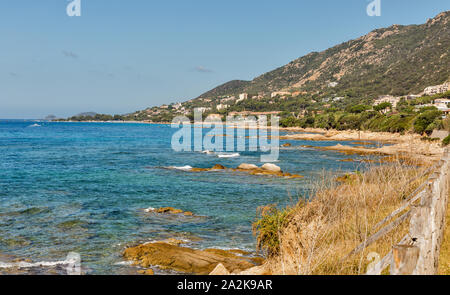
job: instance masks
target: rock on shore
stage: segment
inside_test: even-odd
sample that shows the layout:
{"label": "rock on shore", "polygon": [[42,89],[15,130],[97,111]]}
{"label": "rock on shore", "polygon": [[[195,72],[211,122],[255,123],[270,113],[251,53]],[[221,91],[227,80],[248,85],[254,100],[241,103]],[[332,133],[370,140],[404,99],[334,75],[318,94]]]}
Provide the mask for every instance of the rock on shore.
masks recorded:
{"label": "rock on shore", "polygon": [[127,259],[132,261],[144,268],[148,268],[151,266],[157,266],[163,269],[167,269],[190,274],[210,274],[220,263],[228,272],[235,273],[247,270],[261,264],[261,259],[257,259],[253,257],[236,255],[236,252],[217,249],[198,250],[179,246],[162,242],[156,242],[154,243],[148,243],[133,247],[127,248],[122,255]]}

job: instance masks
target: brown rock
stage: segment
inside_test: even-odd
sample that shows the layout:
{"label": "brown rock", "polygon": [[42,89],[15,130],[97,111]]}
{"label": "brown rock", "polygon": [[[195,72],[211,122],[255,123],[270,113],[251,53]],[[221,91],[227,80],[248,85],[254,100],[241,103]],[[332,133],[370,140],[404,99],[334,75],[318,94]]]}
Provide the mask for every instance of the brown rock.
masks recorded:
{"label": "brown rock", "polygon": [[230,275],[230,273],[225,267],[222,263],[219,263],[209,275]]}
{"label": "brown rock", "polygon": [[257,166],[253,164],[241,163],[243,164],[240,164],[237,168],[237,169],[248,170],[258,169],[258,166]]}
{"label": "brown rock", "polygon": [[172,207],[163,207],[155,210],[156,213],[174,214],[178,214],[183,213],[183,211],[179,209],[176,209]]}
{"label": "brown rock", "polygon": [[147,269],[145,270],[139,270],[138,273],[144,275],[154,275],[154,271],[151,269]]}
{"label": "brown rock", "polygon": [[212,170],[223,170],[227,168],[222,165],[218,164],[214,165],[211,169]]}
{"label": "brown rock", "polygon": [[182,240],[179,240],[174,238],[171,238],[167,239],[163,241],[162,242],[172,245],[178,246],[184,243]]}
{"label": "brown rock", "polygon": [[128,248],[124,252],[124,257],[129,260],[137,261],[141,267],[147,268],[153,265],[157,265],[165,269],[169,269],[186,273],[197,274],[210,274],[216,267],[221,262],[225,268],[231,272],[242,271],[255,266],[249,257],[238,256],[229,251],[217,249],[197,250],[189,248],[172,245],[160,242],[150,243]]}
{"label": "brown rock", "polygon": [[349,158],[347,159],[339,160],[342,162],[354,162],[354,159]]}
{"label": "brown rock", "polygon": [[281,146],[283,147],[289,147],[293,146],[289,143],[286,143]]}
{"label": "brown rock", "polygon": [[162,208],[153,209],[149,209],[151,208],[144,210],[147,212],[152,212],[162,214],[182,214],[186,216],[194,216],[193,212],[188,211],[184,211],[180,209],[178,209],[171,207],[160,207]]}

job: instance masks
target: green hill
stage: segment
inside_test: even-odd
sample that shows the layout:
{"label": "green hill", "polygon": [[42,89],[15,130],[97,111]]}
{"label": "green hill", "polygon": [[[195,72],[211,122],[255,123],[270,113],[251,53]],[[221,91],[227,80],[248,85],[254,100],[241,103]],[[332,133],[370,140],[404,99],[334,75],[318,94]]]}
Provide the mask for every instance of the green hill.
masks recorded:
{"label": "green hill", "polygon": [[[341,44],[321,52],[314,52],[295,60],[284,66],[262,75],[249,82],[245,81],[231,81],[201,95],[201,98],[212,98],[225,95],[235,95],[242,92],[268,94],[274,91],[284,90],[293,91],[298,90],[322,96],[335,94],[341,96],[357,97],[363,99],[385,94],[402,95],[421,92],[425,87],[445,82],[450,76],[450,58],[449,54],[450,42],[450,12],[446,11],[420,25],[410,25],[406,26],[394,25],[388,28],[377,29],[362,37]],[[327,86],[331,82],[338,82],[337,86],[333,88]]]}

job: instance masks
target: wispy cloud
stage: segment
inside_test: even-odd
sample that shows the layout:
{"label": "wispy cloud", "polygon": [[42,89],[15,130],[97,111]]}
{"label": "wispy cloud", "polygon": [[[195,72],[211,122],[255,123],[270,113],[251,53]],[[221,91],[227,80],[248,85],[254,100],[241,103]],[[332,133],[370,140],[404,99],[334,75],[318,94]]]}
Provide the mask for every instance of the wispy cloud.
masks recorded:
{"label": "wispy cloud", "polygon": [[62,53],[65,57],[70,58],[77,59],[79,58],[78,54],[74,53],[75,52],[63,50]]}
{"label": "wispy cloud", "polygon": [[202,66],[197,66],[193,69],[196,71],[202,73],[213,73],[213,70],[206,68]]}
{"label": "wispy cloud", "polygon": [[9,75],[12,77],[17,77],[20,75],[17,73],[13,72],[9,72]]}

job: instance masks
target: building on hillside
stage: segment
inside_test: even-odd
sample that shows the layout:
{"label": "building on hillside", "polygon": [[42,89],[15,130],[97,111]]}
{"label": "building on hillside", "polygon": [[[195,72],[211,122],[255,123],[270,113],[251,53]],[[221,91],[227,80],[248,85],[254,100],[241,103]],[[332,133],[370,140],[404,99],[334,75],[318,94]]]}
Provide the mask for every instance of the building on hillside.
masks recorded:
{"label": "building on hillside", "polygon": [[218,114],[211,114],[207,116],[206,120],[216,121],[220,120],[221,122],[222,118],[222,115]]}
{"label": "building on hillside", "polygon": [[386,102],[391,104],[393,108],[397,108],[396,107],[401,98],[400,97],[396,97],[389,95],[383,95],[385,96],[381,96],[376,99],[373,104],[375,106]]}
{"label": "building on hillside", "polygon": [[271,94],[271,98],[273,98],[277,96],[291,96],[291,93],[286,91],[275,91],[277,92],[272,92]]}
{"label": "building on hillside", "polygon": [[219,110],[224,110],[228,108],[229,106],[230,105],[223,104],[219,104],[216,106],[217,110],[221,111]]}
{"label": "building on hillside", "polygon": [[211,110],[211,108],[209,107],[197,107],[199,108],[195,108],[196,113],[197,112],[201,112],[201,113]]}
{"label": "building on hillside", "polygon": [[172,105],[173,108],[178,110],[179,109],[183,106],[182,105],[181,103],[176,103]]}
{"label": "building on hillside", "polygon": [[410,94],[403,97],[405,100],[411,100],[421,97],[421,95],[416,95]]}
{"label": "building on hillside", "polygon": [[426,95],[433,96],[431,95],[440,94],[446,92],[450,90],[450,82],[446,82],[446,83],[440,85],[432,86],[425,88],[424,93]]}
{"label": "building on hillside", "polygon": [[244,111],[240,112],[231,112],[230,111],[229,116],[240,116],[245,117],[250,116],[273,115],[277,115],[281,113],[281,111],[260,112],[259,112]]}
{"label": "building on hillside", "polygon": [[338,82],[330,82],[329,84],[328,82],[328,87],[333,88],[337,86],[338,84]]}
{"label": "building on hillside", "polygon": [[244,100],[248,98],[248,94],[246,93],[242,93],[240,94],[239,95],[239,100]]}
{"label": "building on hillside", "polygon": [[334,102],[340,101],[344,99],[344,97],[335,97],[331,100]]}
{"label": "building on hillside", "polygon": [[446,116],[448,116],[450,112],[450,99],[446,99],[442,98],[443,99],[435,99],[433,103],[433,107],[434,106],[439,110],[445,113]]}
{"label": "building on hillside", "polygon": [[220,100],[221,103],[223,103],[231,101],[237,99],[233,96],[231,97],[227,97]]}

